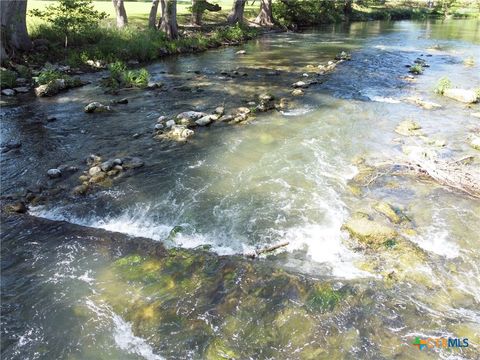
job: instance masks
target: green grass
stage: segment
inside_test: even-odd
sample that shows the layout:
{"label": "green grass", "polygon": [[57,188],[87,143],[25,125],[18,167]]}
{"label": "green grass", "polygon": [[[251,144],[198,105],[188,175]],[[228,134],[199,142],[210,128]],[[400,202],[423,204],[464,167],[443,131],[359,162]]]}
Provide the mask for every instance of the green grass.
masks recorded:
{"label": "green grass", "polygon": [[440,95],[443,95],[445,91],[446,90],[452,87],[452,83],[450,79],[447,77],[443,77],[439,79],[436,86],[434,90],[434,92]]}

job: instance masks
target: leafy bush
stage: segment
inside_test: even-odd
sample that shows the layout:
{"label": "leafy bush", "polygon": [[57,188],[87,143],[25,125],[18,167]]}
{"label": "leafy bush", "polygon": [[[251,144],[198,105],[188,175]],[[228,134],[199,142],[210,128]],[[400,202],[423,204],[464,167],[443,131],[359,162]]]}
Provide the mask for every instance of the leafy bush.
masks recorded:
{"label": "leafy bush", "polygon": [[68,47],[69,37],[87,33],[91,33],[92,29],[98,28],[99,21],[107,17],[107,13],[95,11],[92,0],[58,0],[58,5],[50,5],[46,7],[45,11],[34,9],[29,12],[33,15],[40,18],[51,24],[51,29],[62,34],[64,40],[65,47]]}
{"label": "leafy bush", "polygon": [[48,69],[48,68],[42,71],[41,71],[39,75],[35,79],[35,83],[38,85],[42,85],[47,84],[57,79],[63,79],[67,87],[74,87],[79,85],[83,82],[78,78],[74,78],[57,70],[53,69]]}
{"label": "leafy bush", "polygon": [[447,77],[444,77],[440,78],[434,90],[434,92],[438,94],[443,95],[445,91],[446,90],[452,87],[452,83],[450,79]]}
{"label": "leafy bush", "polygon": [[409,70],[410,73],[418,75],[422,74],[424,70],[422,65],[418,64],[415,64],[411,66]]}
{"label": "leafy bush", "polygon": [[0,72],[0,86],[2,89],[5,88],[11,88],[15,87],[16,84],[17,74],[13,71],[6,69],[2,68]]}
{"label": "leafy bush", "polygon": [[273,10],[274,16],[283,26],[309,26],[338,21],[341,19],[343,11],[343,7],[337,5],[335,1],[327,0],[291,0],[287,1],[278,1],[273,3]]}
{"label": "leafy bush", "polygon": [[108,66],[110,73],[109,78],[104,81],[104,85],[111,88],[116,89],[122,87],[140,87],[138,88],[147,87],[150,75],[146,69],[132,70],[128,70],[125,64],[120,61],[116,61]]}

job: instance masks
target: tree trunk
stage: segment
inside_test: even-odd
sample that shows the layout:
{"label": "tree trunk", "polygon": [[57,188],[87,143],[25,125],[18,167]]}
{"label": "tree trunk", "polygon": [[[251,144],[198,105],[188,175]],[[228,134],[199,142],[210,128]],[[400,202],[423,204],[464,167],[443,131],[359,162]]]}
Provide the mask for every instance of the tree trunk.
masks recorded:
{"label": "tree trunk", "polygon": [[234,0],[234,4],[232,10],[227,19],[229,24],[236,24],[237,22],[242,23],[243,23],[244,19],[244,9],[246,1],[247,0]]}
{"label": "tree trunk", "polygon": [[115,9],[117,26],[119,28],[124,28],[128,23],[128,21],[126,11],[124,5],[124,0],[112,0]]}
{"label": "tree trunk", "polygon": [[162,22],[164,17],[164,15],[166,11],[166,1],[168,0],[160,0],[161,14],[161,15],[158,22],[157,28],[160,29],[161,27]]}
{"label": "tree trunk", "polygon": [[0,1],[1,13],[1,59],[2,63],[6,58],[7,54],[13,50],[19,50],[26,51],[31,49],[32,45],[31,41],[28,35],[26,24],[26,18],[27,0],[17,0],[15,1]]}
{"label": "tree trunk", "polygon": [[261,0],[260,11],[260,12],[256,18],[254,22],[262,26],[272,26],[274,25],[272,9],[272,0]]}
{"label": "tree trunk", "polygon": [[162,11],[162,17],[160,25],[160,30],[166,33],[168,39],[178,39],[178,27],[176,18],[177,2],[176,0],[162,0],[162,3],[165,2],[165,5],[162,4],[162,10],[164,7],[164,11]]}
{"label": "tree trunk", "polygon": [[352,6],[353,0],[346,0],[344,6],[344,11],[345,21],[350,21],[350,18],[352,14]]}
{"label": "tree trunk", "polygon": [[202,16],[203,12],[201,8],[201,1],[203,0],[192,0],[192,11],[191,24],[194,25],[201,25]]}
{"label": "tree trunk", "polygon": [[156,26],[156,22],[159,0],[152,0],[152,4],[149,16],[149,20],[148,27],[154,29]]}

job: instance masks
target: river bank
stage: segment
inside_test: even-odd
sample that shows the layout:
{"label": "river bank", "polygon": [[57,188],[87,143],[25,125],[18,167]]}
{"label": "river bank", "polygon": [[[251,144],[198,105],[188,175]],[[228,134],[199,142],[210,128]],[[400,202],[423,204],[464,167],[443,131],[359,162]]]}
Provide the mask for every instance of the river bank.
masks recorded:
{"label": "river bank", "polygon": [[[420,351],[412,344],[416,337],[452,337],[475,339],[479,333],[478,232],[478,199],[428,179],[374,167],[385,162],[405,161],[416,147],[442,161],[473,157],[472,166],[478,167],[478,150],[471,146],[466,137],[478,131],[478,104],[466,104],[433,92],[439,78],[449,75],[454,87],[473,88],[478,85],[478,63],[465,60],[480,58],[476,22],[359,22],[343,26],[326,26],[313,32],[269,34],[234,48],[224,48],[164,60],[146,66],[154,81],[165,85],[154,89],[120,89],[118,94],[106,93],[99,83],[104,73],[83,74],[90,84],[45,99],[22,94],[2,109],[2,138],[19,142],[2,153],[2,197],[33,194],[42,187],[43,200],[29,204],[28,215],[2,215],[2,243],[9,251],[2,251],[2,293],[9,295],[1,302],[8,319],[2,338],[2,355],[8,359],[27,354],[40,357],[145,359],[247,357],[288,359],[347,358],[436,358],[454,353],[472,359],[479,350],[474,340],[468,348]],[[221,106],[226,112],[244,106],[256,117],[244,124],[225,124],[213,119],[208,126],[195,125],[195,134],[185,143],[156,138],[156,125],[166,120],[182,121],[184,112],[212,114]],[[81,195],[72,193],[86,171],[91,178],[113,170],[120,170],[110,181]],[[266,92],[276,99],[290,98],[292,107],[253,112]],[[287,241],[289,245],[252,261],[238,255]],[[84,107],[95,101],[109,106],[113,112],[85,113]],[[352,58],[339,62],[331,72],[318,74],[343,51]],[[421,75],[410,74],[410,68],[423,63]],[[48,174],[48,169],[61,169],[63,175]],[[300,88],[304,96],[291,95]]]}

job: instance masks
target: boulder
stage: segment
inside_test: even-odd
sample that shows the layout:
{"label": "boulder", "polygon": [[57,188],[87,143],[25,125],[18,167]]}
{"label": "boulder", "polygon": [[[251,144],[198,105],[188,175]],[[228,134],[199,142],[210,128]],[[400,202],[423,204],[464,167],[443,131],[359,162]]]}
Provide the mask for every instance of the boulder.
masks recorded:
{"label": "boulder", "polygon": [[102,171],[106,172],[112,169],[114,166],[115,165],[113,160],[108,160],[100,164],[100,167]]}
{"label": "boulder", "polygon": [[208,115],[208,114],[202,112],[192,111],[185,111],[187,112],[183,112],[177,115],[177,119],[186,119],[195,121],[196,120]]}
{"label": "boulder", "polygon": [[224,114],[225,110],[226,109],[222,106],[218,106],[220,107],[215,108],[214,113],[220,116],[222,116]]}
{"label": "boulder", "polygon": [[56,168],[51,168],[53,169],[49,169],[47,172],[48,177],[52,179],[61,177],[62,173],[60,169]]}
{"label": "boulder", "polygon": [[252,111],[248,108],[246,107],[240,107],[236,109],[235,113],[238,114],[248,114]]}
{"label": "boulder", "polygon": [[20,93],[27,93],[31,90],[27,87],[23,86],[24,87],[18,87],[14,88],[15,92]]}
{"label": "boulder", "polygon": [[85,106],[84,110],[86,113],[103,112],[107,112],[111,111],[111,108],[98,102],[92,102]]}
{"label": "boulder", "polygon": [[398,235],[395,230],[385,225],[369,219],[368,216],[361,214],[357,214],[345,223],[342,228],[348,231],[351,237],[357,240],[368,247],[377,248],[390,240],[394,240]]}
{"label": "boulder", "polygon": [[168,120],[165,124],[166,128],[170,128],[174,126],[175,124],[175,120]]}
{"label": "boulder", "polygon": [[102,170],[100,166],[94,166],[89,169],[89,174],[90,176],[94,176],[99,173],[103,171]]}
{"label": "boulder", "polygon": [[338,54],[335,56],[335,60],[351,60],[351,55],[347,53],[344,51],[342,51],[342,52]]}
{"label": "boulder", "polygon": [[455,100],[464,103],[474,103],[478,101],[477,95],[475,91],[473,90],[462,89],[454,88],[449,88],[451,89],[446,89],[443,94],[444,96]]}
{"label": "boulder", "polygon": [[89,179],[89,183],[99,183],[105,180],[106,178],[106,174],[103,172],[98,172]]}
{"label": "boulder", "polygon": [[299,81],[294,83],[293,82],[292,87],[297,88],[304,88],[308,87],[308,84],[306,82],[302,81]]}
{"label": "boulder", "polygon": [[7,205],[5,208],[6,211],[12,213],[12,212],[17,213],[25,213],[29,210],[28,209],[27,207],[23,201],[22,201]]}
{"label": "boulder", "polygon": [[189,137],[193,136],[194,132],[183,125],[174,125],[169,132],[160,135],[161,138],[163,138],[175,141],[182,142],[186,141]]}
{"label": "boulder", "polygon": [[270,110],[275,108],[275,106],[274,101],[273,103],[274,98],[273,96],[267,93],[266,93],[259,95],[259,105],[257,106],[257,110],[262,112]]}
{"label": "boulder", "polygon": [[399,123],[395,130],[396,133],[406,136],[417,136],[422,134],[421,130],[420,132],[421,126],[417,123],[412,120],[408,119]]}
{"label": "boulder", "polygon": [[212,117],[211,115],[207,115],[195,121],[195,124],[199,126],[205,126],[211,123],[212,121]]}
{"label": "boulder", "polygon": [[374,209],[381,214],[388,218],[391,222],[395,224],[399,224],[406,219],[405,217],[399,209],[393,207],[389,204],[385,202],[382,201],[374,205]]}
{"label": "boulder", "polygon": [[222,116],[217,120],[220,122],[228,122],[233,120],[234,119],[234,115],[228,114]]}
{"label": "boulder", "polygon": [[137,157],[129,157],[124,159],[123,160],[123,168],[128,169],[133,169],[138,168],[144,166],[144,161]]}
{"label": "boulder", "polygon": [[294,89],[291,94],[293,95],[291,96],[302,96],[304,95],[304,91],[301,89]]}
{"label": "boulder", "polygon": [[55,79],[46,84],[42,85],[39,86],[35,88],[35,93],[37,97],[46,97],[53,96],[57,94],[61,91],[65,89],[66,89],[67,86],[64,79]]}
{"label": "boulder", "polygon": [[156,123],[158,124],[155,124],[154,129],[158,131],[161,130],[163,130],[165,128],[164,124],[160,123]]}
{"label": "boulder", "polygon": [[3,89],[1,92],[2,95],[7,96],[13,96],[15,95],[15,91],[12,89]]}

